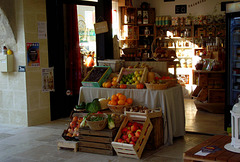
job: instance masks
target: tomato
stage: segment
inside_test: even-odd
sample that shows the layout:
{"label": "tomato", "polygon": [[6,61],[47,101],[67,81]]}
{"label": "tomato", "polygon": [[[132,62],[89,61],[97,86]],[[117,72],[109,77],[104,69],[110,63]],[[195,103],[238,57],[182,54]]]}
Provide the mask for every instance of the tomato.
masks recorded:
{"label": "tomato", "polygon": [[136,86],[137,89],[143,89],[144,88],[144,84],[140,83],[139,82]]}
{"label": "tomato", "polygon": [[122,89],[126,89],[127,87],[127,85],[125,84],[120,84],[120,88]]}

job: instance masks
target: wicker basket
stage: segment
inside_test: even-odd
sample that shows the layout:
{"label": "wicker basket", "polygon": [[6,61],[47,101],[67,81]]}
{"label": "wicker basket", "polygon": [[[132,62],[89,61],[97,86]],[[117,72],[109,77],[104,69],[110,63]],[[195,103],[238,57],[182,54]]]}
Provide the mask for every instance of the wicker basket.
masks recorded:
{"label": "wicker basket", "polygon": [[123,114],[124,112],[124,108],[127,108],[131,106],[132,105],[110,105],[108,104],[109,109],[113,112],[117,114]]}
{"label": "wicker basket", "polygon": [[[87,124],[91,130],[102,130],[106,127],[107,123],[107,115],[105,114],[91,114],[93,115],[89,115],[86,121]],[[93,116],[97,116],[104,117],[104,120],[98,121],[90,121],[90,118]]]}
{"label": "wicker basket", "polygon": [[147,88],[147,89],[154,90],[163,90],[168,88],[168,84],[167,83],[161,84],[153,84],[145,83],[145,84]]}

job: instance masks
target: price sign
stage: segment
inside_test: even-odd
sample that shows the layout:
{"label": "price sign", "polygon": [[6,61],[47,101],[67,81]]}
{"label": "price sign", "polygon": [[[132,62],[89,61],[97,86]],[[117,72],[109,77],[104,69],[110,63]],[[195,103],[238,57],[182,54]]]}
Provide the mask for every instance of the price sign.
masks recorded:
{"label": "price sign", "polygon": [[175,14],[186,14],[187,12],[187,5],[176,5],[175,8]]}

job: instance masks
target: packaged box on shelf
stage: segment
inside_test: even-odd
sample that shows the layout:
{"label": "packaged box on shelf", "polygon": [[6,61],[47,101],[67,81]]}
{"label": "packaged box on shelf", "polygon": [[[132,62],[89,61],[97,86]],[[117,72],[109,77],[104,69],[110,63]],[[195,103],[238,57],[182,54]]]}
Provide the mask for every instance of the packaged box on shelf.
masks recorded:
{"label": "packaged box on shelf", "polygon": [[[128,157],[133,158],[140,159],[143,151],[147,142],[151,132],[153,128],[153,126],[149,118],[146,116],[131,115],[127,114],[120,128],[119,129],[117,134],[113,142],[112,141],[112,145],[118,156]],[[135,121],[139,123],[141,122],[143,123],[143,127],[140,135],[135,145],[131,144],[117,142],[117,140],[121,137],[122,133],[121,129],[122,130],[127,125],[128,121]]]}
{"label": "packaged box on shelf", "polygon": [[83,86],[88,87],[101,87],[102,83],[106,81],[110,74],[111,74],[112,70],[110,66],[95,66],[88,74],[81,83],[82,83]]}
{"label": "packaged box on shelf", "polygon": [[105,60],[98,60],[99,67],[100,66],[110,66],[112,70],[115,74],[115,72],[120,72],[121,68],[124,67],[125,61],[126,60],[114,59],[109,59]]}

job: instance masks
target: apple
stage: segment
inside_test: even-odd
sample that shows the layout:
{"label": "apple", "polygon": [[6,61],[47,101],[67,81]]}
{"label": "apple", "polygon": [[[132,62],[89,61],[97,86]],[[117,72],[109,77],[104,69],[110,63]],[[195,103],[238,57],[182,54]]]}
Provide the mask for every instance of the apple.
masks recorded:
{"label": "apple", "polygon": [[127,134],[128,129],[125,127],[121,130],[122,134]]}
{"label": "apple", "polygon": [[143,129],[143,125],[140,125],[139,129],[140,127],[141,131]]}
{"label": "apple", "polygon": [[72,121],[77,122],[78,121],[78,117],[76,116],[74,116],[72,120]]}
{"label": "apple", "polygon": [[130,142],[129,144],[133,144],[131,145],[135,146],[135,142],[131,141]]}
{"label": "apple", "polygon": [[128,130],[127,133],[127,135],[133,132],[130,130]]}
{"label": "apple", "polygon": [[119,142],[120,142],[120,143],[124,140],[120,138],[116,141]]}
{"label": "apple", "polygon": [[74,121],[72,121],[71,123],[70,121],[70,126],[71,128],[75,128],[77,125],[78,124]]}
{"label": "apple", "polygon": [[122,139],[125,140],[128,138],[128,135],[124,134],[123,136],[122,134]]}
{"label": "apple", "polygon": [[136,138],[137,137],[140,137],[141,131],[139,128],[135,133]]}
{"label": "apple", "polygon": [[74,130],[73,128],[68,128],[68,133],[69,133],[73,134]]}
{"label": "apple", "polygon": [[134,132],[138,130],[138,129],[137,125],[132,125],[131,127],[131,131]]}
{"label": "apple", "polygon": [[128,127],[132,126],[132,122],[128,122],[127,125]]}
{"label": "apple", "polygon": [[130,143],[130,138],[127,138],[126,141],[128,143]]}
{"label": "apple", "polygon": [[135,136],[133,136],[132,138],[131,136],[131,141],[135,142],[134,143],[139,139]]}
{"label": "apple", "polygon": [[131,130],[131,127],[129,126],[125,127],[128,129],[126,130]]}
{"label": "apple", "polygon": [[133,125],[137,127],[138,127],[139,124],[137,122],[133,122]]}
{"label": "apple", "polygon": [[129,133],[128,136],[130,138],[134,136],[134,134],[133,133]]}

